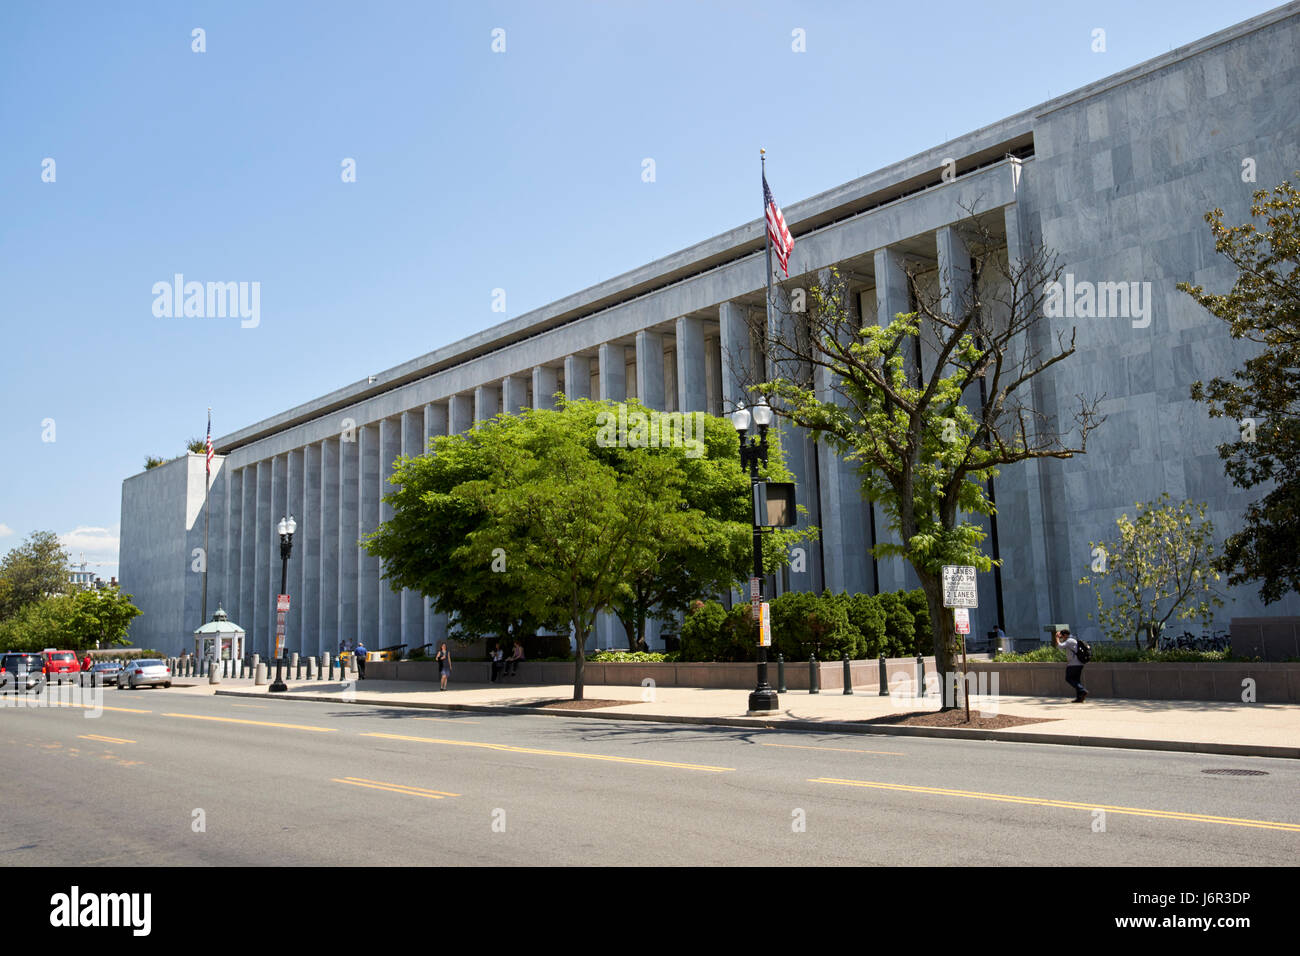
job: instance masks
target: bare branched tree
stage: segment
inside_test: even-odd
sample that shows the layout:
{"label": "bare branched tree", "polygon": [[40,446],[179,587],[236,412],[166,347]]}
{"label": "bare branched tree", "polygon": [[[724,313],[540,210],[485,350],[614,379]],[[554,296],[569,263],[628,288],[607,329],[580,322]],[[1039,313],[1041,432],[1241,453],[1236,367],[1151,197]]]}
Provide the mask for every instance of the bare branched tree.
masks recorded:
{"label": "bare branched tree", "polygon": [[771,324],[756,314],[750,334],[766,351],[766,374],[745,384],[770,398],[776,412],[857,465],[865,496],[880,506],[898,540],[874,545],[875,557],[901,556],[913,566],[927,598],[939,672],[954,672],[953,617],[943,606],[942,565],[971,565],[988,572],[993,563],[980,546],[985,532],[969,517],[994,513],[986,488],[1000,468],[1039,458],[1065,459],[1085,452],[1089,434],[1105,420],[1097,411],[1102,397],[1078,395],[1072,421],[1062,427],[1048,406],[1045,373],[1075,353],[1074,329],[1052,335],[1042,312],[1045,300],[1061,272],[1054,254],[1039,246],[1021,257],[972,205],[961,227],[960,258],[939,276],[927,261],[905,264],[912,311],[863,323],[850,293],[851,278],[834,269],[784,282]]}

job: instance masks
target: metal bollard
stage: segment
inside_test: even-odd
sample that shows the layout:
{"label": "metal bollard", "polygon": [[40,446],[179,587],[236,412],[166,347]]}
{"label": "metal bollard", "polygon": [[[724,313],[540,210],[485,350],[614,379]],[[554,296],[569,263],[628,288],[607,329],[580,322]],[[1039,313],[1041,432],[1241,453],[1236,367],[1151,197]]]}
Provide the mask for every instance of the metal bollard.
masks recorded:
{"label": "metal bollard", "polygon": [[303,673],[304,659],[295,655],[295,680],[303,680]]}
{"label": "metal bollard", "polygon": [[849,655],[845,651],[842,658],[843,664],[843,680],[844,684],[843,695],[849,695],[854,694],[852,683],[851,665]]}
{"label": "metal bollard", "polygon": [[784,658],[783,654],[778,653],[777,658],[778,684],[778,693],[787,693],[785,678]]}
{"label": "metal bollard", "polygon": [[314,657],[307,658],[306,671],[306,679],[311,681],[316,670],[316,658]]}
{"label": "metal bollard", "polygon": [[923,656],[917,653],[916,657],[917,677],[917,690],[916,697],[924,697],[925,687],[925,665]]}
{"label": "metal bollard", "polygon": [[820,679],[818,663],[814,653],[810,654],[809,665],[809,694],[817,694],[820,692]]}
{"label": "metal bollard", "polygon": [[889,696],[886,658],[882,652],[879,656],[879,696]]}
{"label": "metal bollard", "polygon": [[245,677],[246,667],[246,658],[241,658],[238,663],[238,677],[241,679]]}

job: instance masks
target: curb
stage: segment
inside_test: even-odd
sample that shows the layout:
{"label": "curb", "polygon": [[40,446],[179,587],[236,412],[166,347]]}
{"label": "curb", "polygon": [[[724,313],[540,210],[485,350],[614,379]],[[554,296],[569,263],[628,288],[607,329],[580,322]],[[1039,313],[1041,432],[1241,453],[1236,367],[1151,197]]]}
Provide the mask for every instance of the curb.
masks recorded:
{"label": "curb", "polygon": [[[1240,756],[1300,759],[1300,747],[1202,742],[1154,739],[1061,735],[1009,730],[986,730],[905,726],[867,723],[825,722],[792,719],[776,721],[745,717],[713,717],[602,713],[598,710],[572,711],[509,705],[374,701],[282,693],[274,699],[416,709],[511,714],[532,714],[544,716],[755,728],[774,730],[786,729],[852,734],[983,740]],[[265,697],[267,693],[217,689],[216,696]]]}

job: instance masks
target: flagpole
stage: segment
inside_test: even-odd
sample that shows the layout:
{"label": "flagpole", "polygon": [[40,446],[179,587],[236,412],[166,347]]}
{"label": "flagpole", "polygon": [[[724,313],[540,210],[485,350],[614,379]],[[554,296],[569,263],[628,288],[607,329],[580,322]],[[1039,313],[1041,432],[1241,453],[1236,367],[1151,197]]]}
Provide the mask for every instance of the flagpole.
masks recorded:
{"label": "flagpole", "polygon": [[[200,627],[207,623],[208,564],[209,558],[209,520],[210,462],[206,440],[204,451],[205,463],[204,537],[203,554],[203,572]],[[208,436],[210,441],[210,432],[211,426],[210,419],[211,407],[208,407]],[[220,657],[220,647],[218,647],[216,656]]]}
{"label": "flagpole", "polygon": [[762,180],[764,188],[763,223],[765,243],[766,292],[765,317],[764,365],[763,376],[766,381],[771,379],[771,349],[770,344],[773,337],[772,308],[771,236],[767,223],[768,212],[766,195],[767,187],[765,176],[765,149],[761,148],[760,153],[762,168]]}

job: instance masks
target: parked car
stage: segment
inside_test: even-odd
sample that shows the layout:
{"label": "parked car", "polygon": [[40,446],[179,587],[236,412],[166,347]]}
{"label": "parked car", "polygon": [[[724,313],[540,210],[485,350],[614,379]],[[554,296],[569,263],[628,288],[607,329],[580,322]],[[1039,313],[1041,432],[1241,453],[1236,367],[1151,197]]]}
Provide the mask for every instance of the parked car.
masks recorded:
{"label": "parked car", "polygon": [[94,686],[106,684],[117,684],[119,676],[123,669],[123,664],[119,661],[101,661],[93,662],[90,671],[83,671],[83,683],[88,683]]}
{"label": "parked car", "polygon": [[41,653],[44,660],[44,670],[48,679],[61,684],[66,679],[76,682],[77,676],[80,672],[80,663],[77,658],[76,653],[70,650],[58,650],[47,648]]}
{"label": "parked car", "polygon": [[16,691],[36,691],[38,694],[47,681],[44,671],[45,662],[40,654],[12,652],[0,656],[0,691],[12,689]]}
{"label": "parked car", "polygon": [[171,685],[171,672],[166,662],[156,659],[141,659],[126,662],[118,676],[117,687],[121,689],[128,687],[132,689],[141,686],[162,686],[168,689]]}

